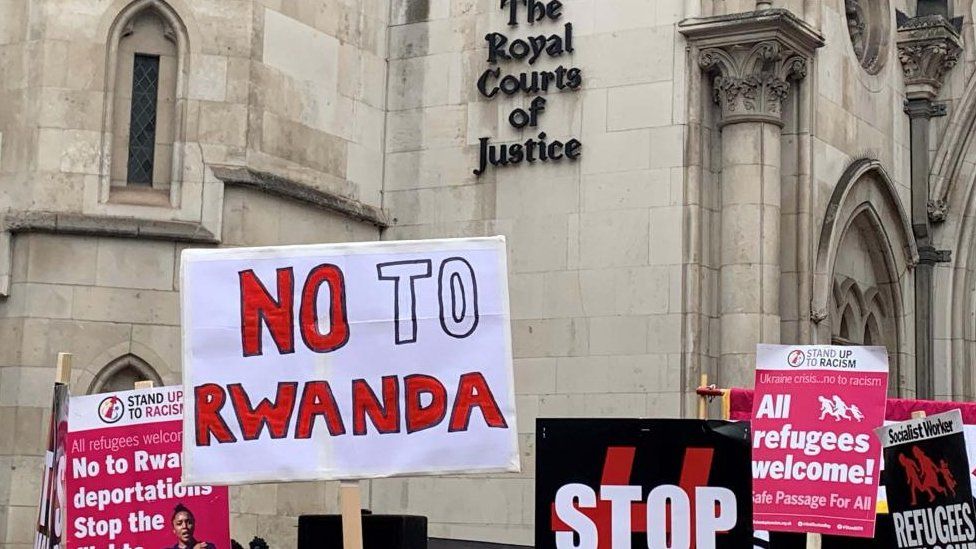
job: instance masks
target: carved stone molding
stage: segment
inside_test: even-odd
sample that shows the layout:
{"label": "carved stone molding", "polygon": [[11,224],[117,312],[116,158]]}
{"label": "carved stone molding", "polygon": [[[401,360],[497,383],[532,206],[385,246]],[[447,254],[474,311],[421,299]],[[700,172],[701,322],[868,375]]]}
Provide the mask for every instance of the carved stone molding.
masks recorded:
{"label": "carved stone molding", "polygon": [[939,263],[946,263],[951,262],[951,250],[940,250],[930,245],[928,246],[919,246],[919,264],[928,265],[933,265]]}
{"label": "carved stone molding", "polygon": [[948,204],[946,200],[929,200],[927,204],[928,217],[930,222],[935,223],[940,223],[945,221],[948,211]]}
{"label": "carved stone molding", "polygon": [[256,171],[246,167],[226,165],[212,165],[211,169],[215,177],[227,185],[249,188],[298,201],[304,204],[340,213],[360,222],[367,223],[381,229],[388,228],[394,224],[394,220],[388,211],[336,193],[317,189],[307,184],[273,174]]}
{"label": "carved stone molding", "polygon": [[805,78],[807,70],[807,59],[784,47],[779,42],[770,40],[749,47],[733,46],[722,48],[707,48],[700,51],[699,66],[707,72],[713,73],[713,98],[722,110],[722,125],[745,121],[763,121],[782,125],[782,104],[790,92],[790,81]]}
{"label": "carved stone molding", "polygon": [[890,38],[890,9],[887,2],[883,2],[876,0],[844,0],[844,7],[847,23],[847,29],[852,45],[853,53],[862,67],[870,74],[878,74],[882,69],[888,56]]}
{"label": "carved stone molding", "polygon": [[898,28],[898,51],[904,74],[908,99],[935,99],[943,85],[945,74],[957,64],[962,48],[962,41],[959,33],[947,19],[938,14],[908,19]]}
{"label": "carved stone molding", "polygon": [[819,324],[828,318],[829,314],[826,309],[811,309],[810,315],[811,321],[815,324]]}
{"label": "carved stone molding", "polygon": [[722,110],[721,125],[750,121],[759,121],[782,125],[783,101],[788,97],[792,83],[805,77],[816,49],[823,45],[823,38],[818,32],[787,10],[773,9],[753,12],[686,20],[679,23],[679,31],[687,37],[694,49],[698,66],[712,77],[712,97]]}
{"label": "carved stone molding", "polygon": [[845,13],[847,20],[848,31],[850,36],[855,53],[859,60],[863,59],[866,52],[866,38],[867,24],[862,6],[860,0],[845,0]]}

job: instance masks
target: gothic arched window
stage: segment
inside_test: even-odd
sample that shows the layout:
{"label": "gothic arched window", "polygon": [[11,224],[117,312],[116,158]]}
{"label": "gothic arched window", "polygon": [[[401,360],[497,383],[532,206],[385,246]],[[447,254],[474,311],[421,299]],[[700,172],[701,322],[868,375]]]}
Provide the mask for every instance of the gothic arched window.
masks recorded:
{"label": "gothic arched window", "polygon": [[134,384],[139,381],[152,381],[155,386],[162,386],[163,382],[158,373],[146,362],[136,355],[128,354],[112,361],[96,374],[89,387],[87,394],[94,394],[130,390],[134,388]]}
{"label": "gothic arched window", "polygon": [[[170,190],[176,186],[181,164],[179,151],[176,147],[182,140],[183,125],[180,113],[185,94],[181,91],[185,80],[187,49],[185,26],[170,6],[164,0],[136,0],[124,9],[117,19],[110,35],[108,88],[111,96],[105,128],[111,132],[110,147],[106,152],[110,155],[109,171],[110,193],[117,192],[119,197],[139,197],[139,202],[148,205],[170,205]],[[146,189],[159,192],[146,194]]]}

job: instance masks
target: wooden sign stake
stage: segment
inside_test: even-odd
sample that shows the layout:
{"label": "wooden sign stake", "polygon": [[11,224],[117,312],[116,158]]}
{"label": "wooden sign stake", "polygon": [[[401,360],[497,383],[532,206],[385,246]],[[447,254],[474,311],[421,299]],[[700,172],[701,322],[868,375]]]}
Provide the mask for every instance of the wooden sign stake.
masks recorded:
{"label": "wooden sign stake", "polygon": [[136,381],[134,384],[134,390],[141,390],[152,389],[154,386],[154,382],[151,380],[146,380],[142,381]]}
{"label": "wooden sign stake", "polygon": [[343,549],[363,549],[360,481],[342,481],[340,485],[340,504],[342,521],[343,543]]}
{"label": "wooden sign stake", "polygon": [[72,355],[69,353],[62,352],[58,353],[56,369],[56,377],[55,382],[70,386],[70,381],[72,361]]}
{"label": "wooden sign stake", "polygon": [[[700,396],[698,403],[698,420],[704,420],[708,419],[708,412],[707,407],[708,401],[708,397],[704,396]],[[708,387],[708,374],[702,374],[700,380],[700,387]]]}

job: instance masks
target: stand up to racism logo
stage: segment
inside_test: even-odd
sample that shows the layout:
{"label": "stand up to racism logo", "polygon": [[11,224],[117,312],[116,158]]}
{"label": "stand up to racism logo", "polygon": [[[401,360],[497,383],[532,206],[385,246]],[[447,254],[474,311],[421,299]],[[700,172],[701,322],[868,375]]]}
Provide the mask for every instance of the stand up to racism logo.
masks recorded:
{"label": "stand up to racism logo", "polygon": [[117,422],[123,417],[125,408],[123,401],[119,397],[112,395],[103,399],[98,408],[98,413],[99,417],[104,423],[113,424]]}

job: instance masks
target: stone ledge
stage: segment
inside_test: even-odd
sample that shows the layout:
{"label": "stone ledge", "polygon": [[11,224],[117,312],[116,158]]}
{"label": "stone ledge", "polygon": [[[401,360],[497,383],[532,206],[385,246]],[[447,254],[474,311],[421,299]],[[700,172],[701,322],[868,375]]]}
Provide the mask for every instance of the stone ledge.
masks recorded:
{"label": "stone ledge", "polygon": [[125,238],[136,238],[205,244],[219,244],[219,239],[199,223],[175,221],[160,221],[148,220],[132,217],[121,217],[49,212],[23,211],[8,211],[3,218],[2,231],[10,233],[25,233],[34,232],[94,236],[107,236]]}
{"label": "stone ledge", "polygon": [[391,216],[384,210],[338,194],[316,189],[287,178],[238,166],[211,166],[212,173],[225,184],[254,189],[270,194],[290,199],[319,208],[334,211],[380,228],[387,228],[391,226]]}
{"label": "stone ledge", "polygon": [[156,221],[137,218],[36,211],[10,210],[3,214],[0,223],[0,297],[8,297],[11,283],[12,252],[11,239],[13,234],[22,233],[39,233],[126,238],[136,238],[212,245],[219,244],[219,238],[198,223],[175,221]]}
{"label": "stone ledge", "polygon": [[716,16],[686,19],[678,23],[678,29],[689,41],[697,43],[700,47],[719,46],[752,43],[773,38],[778,39],[800,52],[812,57],[813,52],[824,45],[824,36],[818,31],[787,9],[776,8],[757,11]]}

